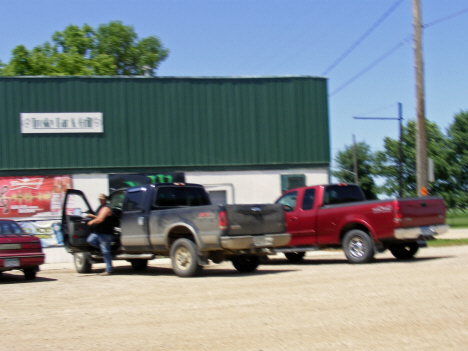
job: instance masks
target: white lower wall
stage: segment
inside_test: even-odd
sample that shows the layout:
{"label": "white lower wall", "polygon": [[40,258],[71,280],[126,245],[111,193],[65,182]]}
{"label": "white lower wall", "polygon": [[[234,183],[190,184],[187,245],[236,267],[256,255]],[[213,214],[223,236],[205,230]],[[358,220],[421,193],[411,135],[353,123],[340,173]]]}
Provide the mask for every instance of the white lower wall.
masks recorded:
{"label": "white lower wall", "polygon": [[292,169],[288,170],[252,171],[203,172],[189,172],[185,173],[185,179],[187,183],[195,183],[204,185],[208,191],[217,190],[225,190],[227,195],[227,203],[247,204],[258,203],[273,203],[281,194],[281,175],[296,174],[304,174],[306,177],[306,185],[327,184],[329,177],[327,169]]}
{"label": "white lower wall", "polygon": [[[281,175],[302,174],[306,176],[306,185],[328,184],[329,180],[328,169],[290,169],[288,170],[248,171],[193,172],[185,172],[185,179],[187,183],[195,183],[204,185],[208,191],[214,191],[218,190],[225,191],[227,203],[231,204],[235,203],[239,204],[243,203],[247,204],[258,203],[273,203],[281,194]],[[73,188],[78,189],[84,192],[93,209],[97,208],[99,205],[98,197],[100,193],[108,194],[109,188],[108,178],[107,174],[81,174],[73,176]]]}
{"label": "white lower wall", "polygon": [[108,196],[109,189],[108,174],[80,174],[78,175],[72,175],[72,184],[73,188],[83,191],[92,208],[95,210],[100,204],[99,199],[98,201],[99,194],[103,193]]}

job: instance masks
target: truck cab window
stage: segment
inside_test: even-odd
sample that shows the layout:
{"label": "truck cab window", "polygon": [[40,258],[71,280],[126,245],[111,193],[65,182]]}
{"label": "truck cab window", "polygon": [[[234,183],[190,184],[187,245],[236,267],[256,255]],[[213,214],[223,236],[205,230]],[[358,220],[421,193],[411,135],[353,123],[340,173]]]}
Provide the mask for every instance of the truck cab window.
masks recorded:
{"label": "truck cab window", "polygon": [[210,205],[211,203],[209,196],[202,188],[190,187],[185,188],[185,189],[187,193],[186,195],[187,201],[187,205],[190,206],[199,206]]}
{"label": "truck cab window", "polygon": [[288,193],[283,196],[279,199],[278,199],[276,203],[278,204],[282,204],[285,208],[286,211],[291,211],[295,208],[297,199],[297,192],[295,191]]}
{"label": "truck cab window", "polygon": [[112,209],[119,208],[117,209],[122,209],[126,191],[124,190],[120,190],[122,191],[115,192],[110,195],[109,200],[109,205],[110,205]]}
{"label": "truck cab window", "polygon": [[358,186],[352,185],[331,185],[326,187],[325,191],[324,200],[324,205],[328,205],[345,203],[356,202],[366,200],[361,190]]}
{"label": "truck cab window", "polygon": [[202,188],[192,187],[174,187],[170,186],[168,187],[161,187],[157,190],[155,200],[153,201],[154,207],[170,207],[193,206],[197,206],[210,205],[211,203],[208,194]]}
{"label": "truck cab window", "polygon": [[123,209],[125,211],[143,211],[144,209],[143,203],[145,192],[143,191],[137,191],[135,192],[130,192],[127,194],[127,198]]}
{"label": "truck cab window", "polygon": [[309,210],[313,208],[314,203],[315,189],[308,189],[304,192],[304,196],[302,205],[302,209],[305,210]]}

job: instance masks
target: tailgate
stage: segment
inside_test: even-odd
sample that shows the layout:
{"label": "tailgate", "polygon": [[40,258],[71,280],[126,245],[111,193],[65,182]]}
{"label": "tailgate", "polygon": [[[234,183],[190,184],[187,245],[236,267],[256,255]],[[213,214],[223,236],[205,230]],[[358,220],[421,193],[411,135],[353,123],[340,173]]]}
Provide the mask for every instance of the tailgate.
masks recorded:
{"label": "tailgate", "polygon": [[402,222],[401,227],[416,227],[440,224],[445,224],[445,205],[442,198],[438,197],[428,197],[426,198],[419,198],[399,199],[397,200],[400,213],[401,213]]}
{"label": "tailgate", "polygon": [[279,204],[255,204],[253,205],[225,205],[228,221],[228,235],[232,236],[243,235],[251,235],[268,234],[285,233],[286,229],[285,224],[285,218],[283,208],[283,206]]}

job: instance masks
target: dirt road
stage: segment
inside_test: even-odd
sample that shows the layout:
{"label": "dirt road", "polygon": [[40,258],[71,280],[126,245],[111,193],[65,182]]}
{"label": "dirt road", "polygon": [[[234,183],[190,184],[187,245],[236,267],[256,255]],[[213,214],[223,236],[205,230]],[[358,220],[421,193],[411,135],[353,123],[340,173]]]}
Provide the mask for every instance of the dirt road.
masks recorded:
{"label": "dirt road", "polygon": [[134,273],[127,263],[118,267],[116,276],[98,276],[105,266],[96,264],[94,274],[82,275],[75,273],[71,264],[45,265],[34,282],[26,282],[21,273],[4,273],[0,286],[2,301],[0,309],[1,340],[0,350],[298,350],[464,350],[468,344],[468,246],[422,249],[414,261],[398,262],[388,254],[379,254],[375,263],[366,265],[349,265],[340,251],[308,254],[305,263],[291,265],[280,254],[253,274],[241,275],[235,271],[230,263],[209,266],[199,278],[178,278],[172,271],[168,260],[153,260],[145,273]]}

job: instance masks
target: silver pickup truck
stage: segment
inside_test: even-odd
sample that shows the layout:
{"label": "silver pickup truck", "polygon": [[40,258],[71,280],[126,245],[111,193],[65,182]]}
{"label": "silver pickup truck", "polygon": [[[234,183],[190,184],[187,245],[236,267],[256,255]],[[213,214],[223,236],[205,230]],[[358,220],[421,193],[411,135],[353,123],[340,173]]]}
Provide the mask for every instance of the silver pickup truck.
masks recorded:
{"label": "silver pickup truck", "polygon": [[[180,277],[190,277],[199,274],[203,266],[208,265],[210,261],[217,264],[229,259],[239,272],[254,272],[258,266],[261,257],[273,253],[273,248],[287,245],[291,236],[285,232],[285,217],[282,205],[267,204],[243,205],[212,205],[209,197],[203,186],[195,184],[173,183],[169,184],[145,185],[115,191],[108,197],[115,222],[115,239],[112,245],[113,259],[128,260],[135,270],[145,270],[148,260],[167,255],[171,258],[173,270]],[[87,244],[86,239],[93,229],[86,224],[89,219],[83,214],[94,213],[83,193],[75,189],[69,189],[65,197],[62,218],[62,226],[65,246],[68,252],[73,254],[76,269],[80,273],[90,273],[93,262],[102,262],[101,253]]]}

